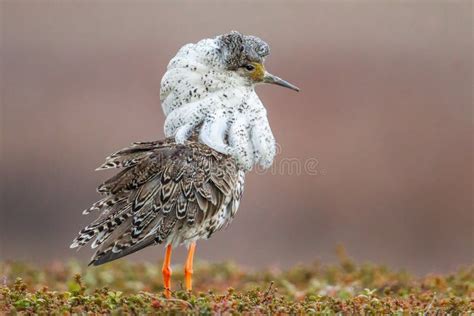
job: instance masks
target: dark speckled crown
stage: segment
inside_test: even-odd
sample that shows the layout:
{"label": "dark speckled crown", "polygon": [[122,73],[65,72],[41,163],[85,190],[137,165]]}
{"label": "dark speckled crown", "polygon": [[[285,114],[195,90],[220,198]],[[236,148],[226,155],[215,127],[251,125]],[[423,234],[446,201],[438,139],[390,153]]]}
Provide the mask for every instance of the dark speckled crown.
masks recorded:
{"label": "dark speckled crown", "polygon": [[262,63],[267,55],[269,55],[270,51],[269,45],[258,37],[252,36],[244,35],[236,31],[231,31],[231,32],[218,37],[219,44],[223,59],[228,69],[236,69],[250,62],[257,62]]}

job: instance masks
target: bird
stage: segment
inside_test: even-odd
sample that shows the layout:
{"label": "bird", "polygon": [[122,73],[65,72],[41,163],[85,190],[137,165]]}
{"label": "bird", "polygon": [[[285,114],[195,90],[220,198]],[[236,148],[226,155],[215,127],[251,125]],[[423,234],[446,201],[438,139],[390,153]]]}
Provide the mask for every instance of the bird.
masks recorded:
{"label": "bird", "polygon": [[164,127],[165,138],[157,141],[137,142],[108,156],[98,170],[117,168],[118,172],[100,185],[97,190],[102,197],[82,214],[98,213],[98,218],[82,229],[69,247],[78,249],[91,242],[91,248],[96,249],[89,264],[96,266],[112,261],[153,245],[165,245],[165,254],[162,269],[165,298],[171,298],[171,249],[181,245],[186,246],[188,252],[184,268],[186,290],[192,291],[193,261],[197,240],[210,238],[214,233],[228,226],[236,214],[243,194],[246,174],[258,165],[264,168],[271,167],[276,151],[276,144],[267,116],[267,110],[256,93],[255,87],[260,84],[273,84],[299,91],[296,86],[270,73],[265,69],[264,62],[270,51],[269,45],[258,37],[233,31],[215,37],[184,45],[170,61],[161,82],[160,99],[165,118]]}

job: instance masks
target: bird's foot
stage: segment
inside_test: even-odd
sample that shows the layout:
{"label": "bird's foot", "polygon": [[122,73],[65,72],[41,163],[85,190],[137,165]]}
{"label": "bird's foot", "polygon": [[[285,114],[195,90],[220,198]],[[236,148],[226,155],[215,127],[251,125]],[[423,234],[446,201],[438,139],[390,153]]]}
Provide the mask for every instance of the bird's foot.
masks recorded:
{"label": "bird's foot", "polygon": [[164,294],[165,298],[170,299],[171,297],[172,292],[171,291],[169,287],[165,287],[164,292]]}

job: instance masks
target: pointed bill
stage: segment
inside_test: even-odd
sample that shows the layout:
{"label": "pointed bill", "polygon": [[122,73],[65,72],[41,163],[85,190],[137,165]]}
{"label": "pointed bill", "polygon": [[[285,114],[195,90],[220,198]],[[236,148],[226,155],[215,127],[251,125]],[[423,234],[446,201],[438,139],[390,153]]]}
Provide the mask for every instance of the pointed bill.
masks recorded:
{"label": "pointed bill", "polygon": [[300,89],[294,85],[278,77],[267,72],[266,71],[263,79],[263,83],[275,84],[298,92],[300,91]]}

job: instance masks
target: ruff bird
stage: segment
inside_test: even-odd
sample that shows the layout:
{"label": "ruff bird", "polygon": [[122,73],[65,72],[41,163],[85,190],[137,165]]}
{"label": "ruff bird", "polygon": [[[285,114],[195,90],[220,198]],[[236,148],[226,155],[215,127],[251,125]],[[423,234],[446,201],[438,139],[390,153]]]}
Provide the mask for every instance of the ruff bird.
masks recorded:
{"label": "ruff bird", "polygon": [[119,172],[99,186],[97,190],[103,197],[82,213],[99,212],[98,218],[80,231],[69,247],[77,248],[92,242],[91,247],[97,249],[91,260],[90,265],[99,265],[125,256],[152,245],[163,244],[166,249],[162,271],[166,298],[170,297],[171,277],[170,265],[172,248],[182,244],[188,246],[188,254],[185,266],[185,285],[187,290],[192,290],[193,259],[197,240],[210,238],[215,232],[229,225],[236,213],[243,193],[245,174],[257,165],[267,168],[271,165],[275,154],[275,140],[268,121],[266,110],[255,91],[255,86],[264,83],[274,84],[298,91],[297,87],[266,71],[263,64],[270,51],[268,44],[259,38],[234,31],[229,33],[183,46],[169,63],[167,70],[161,82],[160,99],[166,119],[164,125],[165,139],[160,141],[138,142],[107,157],[105,163],[97,169],[122,168]]}

